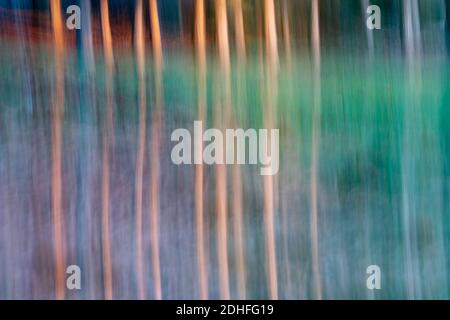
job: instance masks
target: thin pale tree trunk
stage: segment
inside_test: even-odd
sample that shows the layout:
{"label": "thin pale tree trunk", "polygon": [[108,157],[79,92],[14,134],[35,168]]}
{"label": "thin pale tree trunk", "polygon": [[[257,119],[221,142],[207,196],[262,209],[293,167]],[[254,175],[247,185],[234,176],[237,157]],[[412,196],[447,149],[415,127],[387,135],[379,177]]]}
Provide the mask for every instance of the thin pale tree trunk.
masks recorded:
{"label": "thin pale tree trunk", "polygon": [[322,299],[321,277],[320,273],[318,221],[318,172],[319,150],[320,135],[321,91],[321,78],[320,74],[321,70],[320,36],[319,21],[319,4],[318,0],[312,0],[312,37],[313,71],[313,109],[312,130],[311,163],[311,180],[310,184],[311,202],[310,232],[311,242],[312,264],[313,281],[314,295],[315,299]]}
{"label": "thin pale tree trunk", "polygon": [[153,277],[154,285],[154,292],[156,300],[162,299],[160,261],[159,244],[159,200],[160,168],[160,136],[162,129],[162,120],[163,94],[162,77],[163,59],[161,36],[158,11],[157,0],[150,0],[150,9],[151,29],[153,49],[153,56],[155,67],[155,110],[153,111],[152,130],[150,174],[150,223],[152,258]]}
{"label": "thin pale tree trunk", "polygon": [[143,184],[144,154],[145,150],[146,122],[146,97],[145,74],[145,39],[143,21],[143,0],[137,0],[135,16],[135,39],[136,53],[139,87],[139,117],[138,146],[136,162],[135,187],[136,197],[135,201],[136,213],[136,263],[137,279],[138,299],[145,299],[146,295],[145,288],[145,274],[143,252],[143,222],[142,224]]}
{"label": "thin pale tree trunk", "polygon": [[62,178],[61,174],[62,160],[62,135],[61,131],[64,109],[64,41],[61,5],[59,0],[52,0],[50,2],[55,50],[55,74],[56,80],[55,91],[53,96],[52,117],[52,212],[54,251],[55,267],[55,280],[56,298],[60,300],[65,298],[65,257],[64,248],[65,244],[63,232],[64,232],[62,205]]}
{"label": "thin pale tree trunk", "polygon": [[[278,50],[274,0],[264,0],[264,7],[265,28],[266,50],[267,65],[266,80],[266,88],[267,94],[265,112],[265,125],[270,133],[274,125],[274,109],[277,97],[278,65]],[[276,249],[274,213],[274,177],[270,175],[263,176],[264,208],[265,241],[266,247],[267,271],[267,276],[269,295],[269,299],[278,299],[278,286],[276,256]]]}
{"label": "thin pale tree trunk", "polygon": [[103,170],[102,179],[102,246],[103,268],[104,290],[105,298],[110,301],[113,297],[112,276],[111,253],[110,226],[110,201],[109,197],[110,191],[110,162],[109,157],[111,142],[111,138],[113,134],[113,70],[114,64],[113,55],[112,40],[109,17],[109,9],[107,0],[102,0],[101,5],[101,11],[102,33],[105,59],[106,69],[106,93],[107,97],[106,112],[106,117],[104,126],[102,166]]}
{"label": "thin pale tree trunk", "polygon": [[[225,164],[216,164],[216,194],[217,226],[217,244],[219,268],[219,277],[220,299],[230,299],[229,280],[229,273],[227,245],[227,173]],[[217,34],[218,42],[219,56],[224,89],[223,97],[220,102],[223,112],[216,111],[216,122],[221,128],[228,123],[227,116],[230,105],[229,96],[230,98],[230,77],[229,79],[230,66],[228,28],[226,0],[215,0],[216,10]],[[221,112],[224,116],[220,125],[218,117]],[[220,154],[219,157],[224,158],[224,154]]]}
{"label": "thin pale tree trunk", "polygon": [[[195,163],[195,206],[196,228],[197,253],[198,275],[200,299],[208,299],[208,270],[205,246],[203,201],[204,185],[203,181],[204,177],[203,162]],[[206,102],[206,60],[205,15],[204,0],[196,0],[196,10],[195,35],[197,62],[198,92],[198,120],[204,122],[205,118]],[[194,156],[196,160],[202,158],[203,142],[203,137],[198,135],[197,147],[194,152],[199,153]]]}
{"label": "thin pale tree trunk", "polygon": [[418,171],[415,161],[411,160],[411,156],[418,152],[416,144],[420,144],[420,134],[423,129],[421,125],[416,119],[417,115],[420,111],[417,102],[419,98],[421,89],[420,84],[417,80],[421,78],[420,71],[420,56],[421,52],[420,35],[420,25],[417,0],[404,0],[403,5],[404,37],[407,63],[406,68],[405,95],[405,105],[409,107],[404,110],[403,143],[403,148],[401,165],[402,171],[402,217],[404,234],[403,236],[404,244],[405,266],[406,292],[409,299],[421,299],[422,292],[421,285],[419,259],[417,245],[418,247],[418,241],[416,232],[417,228],[417,201],[415,193],[417,189],[418,179],[414,173]]}
{"label": "thin pale tree trunk", "polygon": [[[280,194],[280,214],[282,233],[282,250],[284,258],[283,267],[283,275],[286,286],[283,293],[284,297],[292,295],[292,282],[291,270],[292,264],[290,260],[289,249],[289,209],[290,203],[289,198],[289,194],[283,190],[276,188]],[[284,46],[284,53],[286,61],[284,66],[285,72],[289,76],[289,80],[287,84],[288,97],[289,101],[294,101],[293,93],[295,84],[293,80],[292,73],[293,68],[292,63],[292,47],[291,26],[289,16],[289,0],[282,0],[282,22]],[[290,155],[286,155],[285,159],[286,167],[290,167],[292,163],[301,163],[295,153]],[[289,123],[290,121],[290,114],[287,112],[281,116],[284,122]],[[291,139],[287,139],[282,145],[287,149],[293,143]],[[285,177],[283,173],[280,173],[280,180]],[[295,182],[295,188],[298,188],[298,179]],[[286,178],[291,174],[289,171]],[[300,168],[298,168],[298,172],[300,175]],[[285,183],[281,183],[282,187]]]}
{"label": "thin pale tree trunk", "polygon": [[288,1],[290,0],[283,0],[282,4],[283,30],[284,50],[285,48],[286,63],[289,71],[290,70],[291,70],[292,63],[292,59],[291,30],[289,16]]}
{"label": "thin pale tree trunk", "polygon": [[[243,231],[243,215],[242,182],[240,165],[236,163],[233,167],[233,176],[232,185],[234,193],[233,208],[233,224],[235,241],[234,241],[236,261],[236,271],[237,291],[239,299],[245,299],[246,295],[246,279],[245,246]],[[234,12],[236,36],[236,42],[238,66],[238,70],[242,70],[245,66],[246,55],[245,36],[242,7],[242,0],[234,0]],[[243,93],[242,89],[245,84],[241,73],[238,74],[238,108],[242,108],[242,100]],[[238,111],[235,109],[233,122],[237,128],[237,120],[239,117]]]}

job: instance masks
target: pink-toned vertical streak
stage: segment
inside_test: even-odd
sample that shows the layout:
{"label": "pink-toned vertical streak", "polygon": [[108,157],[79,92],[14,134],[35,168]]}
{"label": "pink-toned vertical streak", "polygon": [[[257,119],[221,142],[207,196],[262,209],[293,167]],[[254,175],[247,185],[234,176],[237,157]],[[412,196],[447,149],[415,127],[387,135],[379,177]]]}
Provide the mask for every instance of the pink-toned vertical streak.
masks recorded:
{"label": "pink-toned vertical streak", "polygon": [[320,273],[318,224],[318,161],[319,155],[318,146],[320,139],[320,114],[321,100],[320,77],[320,66],[321,60],[320,55],[320,41],[319,18],[319,5],[318,0],[313,0],[312,5],[312,39],[313,61],[313,78],[314,96],[313,117],[311,161],[311,180],[310,184],[311,202],[310,234],[311,240],[312,264],[314,295],[316,299],[322,299],[321,278]]}
{"label": "pink-toned vertical streak", "polygon": [[[266,100],[266,115],[265,124],[268,129],[272,128],[274,124],[273,114],[276,101],[277,93],[278,54],[277,36],[274,4],[274,0],[264,0],[264,7],[265,28],[266,50],[266,55],[268,62],[268,70],[266,74],[267,97]],[[268,175],[263,177],[264,207],[265,240],[266,246],[267,272],[269,295],[270,299],[278,299],[278,285],[276,259],[276,246],[274,226],[274,176]]]}
{"label": "pink-toned vertical streak", "polygon": [[142,234],[143,230],[142,216],[143,194],[143,176],[146,128],[146,97],[145,74],[145,51],[143,19],[143,0],[137,0],[135,15],[135,45],[138,75],[139,89],[139,117],[138,140],[138,147],[136,161],[135,186],[136,230],[136,261],[137,281],[138,299],[145,299],[146,295],[145,288],[145,275],[143,255],[143,238]]}
{"label": "pink-toned vertical streak", "polygon": [[[230,299],[229,284],[229,275],[227,237],[227,173],[225,164],[216,164],[216,199],[217,221],[217,246],[219,266],[219,277],[220,299]],[[216,0],[215,4],[216,8],[217,36],[220,61],[224,84],[224,98],[220,102],[223,106],[223,121],[222,126],[228,121],[227,117],[231,102],[229,101],[230,93],[230,81],[229,77],[230,67],[228,28],[226,0]],[[224,154],[218,155],[224,159]],[[216,119],[216,122],[220,120]]]}
{"label": "pink-toned vertical streak", "polygon": [[163,91],[162,82],[162,76],[163,60],[160,26],[157,3],[157,0],[150,0],[150,10],[151,30],[153,49],[153,56],[155,67],[155,109],[153,113],[151,149],[150,180],[150,224],[153,274],[154,288],[155,299],[162,299],[160,263],[159,242],[159,199],[160,167],[160,136],[162,129]]}
{"label": "pink-toned vertical streak", "polygon": [[110,227],[110,201],[109,197],[110,189],[109,157],[111,140],[113,133],[113,66],[114,62],[113,57],[113,51],[109,15],[108,0],[101,0],[101,15],[103,43],[106,66],[106,74],[107,110],[104,134],[103,140],[102,161],[103,174],[102,175],[102,246],[103,268],[104,290],[106,300],[111,300],[113,296],[111,254]]}

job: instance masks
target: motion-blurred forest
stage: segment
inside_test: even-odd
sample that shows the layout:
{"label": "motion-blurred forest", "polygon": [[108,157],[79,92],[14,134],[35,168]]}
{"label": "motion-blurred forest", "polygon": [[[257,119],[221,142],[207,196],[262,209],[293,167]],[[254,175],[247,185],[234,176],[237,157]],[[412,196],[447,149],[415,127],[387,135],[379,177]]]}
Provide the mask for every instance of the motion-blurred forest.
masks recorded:
{"label": "motion-blurred forest", "polygon": [[[450,118],[449,55],[450,1],[442,0],[97,0],[0,1],[0,299],[446,299],[450,294]],[[278,128],[280,132],[280,169],[278,175],[261,177],[258,166],[236,165],[174,165],[171,160],[171,132],[179,127],[191,130],[196,119],[211,128]],[[66,269],[70,264],[81,267],[81,290],[66,289]],[[75,4],[81,8],[81,29],[72,31],[66,27],[67,7]],[[366,25],[368,5],[378,5],[381,10],[381,30],[369,30]],[[381,290],[368,290],[366,267],[377,264],[381,270]]]}

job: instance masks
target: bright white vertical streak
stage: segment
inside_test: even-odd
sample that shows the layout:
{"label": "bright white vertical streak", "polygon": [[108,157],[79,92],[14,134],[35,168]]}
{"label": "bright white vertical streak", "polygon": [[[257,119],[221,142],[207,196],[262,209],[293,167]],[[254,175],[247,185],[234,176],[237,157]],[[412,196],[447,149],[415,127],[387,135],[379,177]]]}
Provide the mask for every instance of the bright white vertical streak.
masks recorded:
{"label": "bright white vertical streak", "polygon": [[311,180],[310,184],[311,202],[310,232],[311,240],[312,264],[313,279],[314,297],[317,299],[322,299],[321,277],[320,273],[318,221],[318,166],[320,134],[321,92],[321,64],[320,41],[319,16],[319,5],[318,0],[312,0],[312,39],[313,61],[313,117],[311,161]]}

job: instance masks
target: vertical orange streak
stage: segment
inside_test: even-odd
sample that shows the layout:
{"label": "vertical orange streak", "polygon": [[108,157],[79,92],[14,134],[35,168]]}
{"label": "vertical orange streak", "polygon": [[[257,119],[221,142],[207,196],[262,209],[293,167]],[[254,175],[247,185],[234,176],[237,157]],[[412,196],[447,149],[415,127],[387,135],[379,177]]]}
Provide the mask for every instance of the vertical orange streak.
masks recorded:
{"label": "vertical orange streak", "polygon": [[109,184],[110,183],[109,166],[110,139],[113,133],[113,84],[112,78],[113,76],[113,53],[111,32],[110,28],[108,0],[101,0],[101,15],[103,42],[106,65],[106,80],[107,102],[107,110],[104,135],[103,140],[103,154],[102,165],[103,169],[102,182],[102,245],[104,286],[105,298],[109,300],[113,299],[112,276],[111,255],[110,232]]}
{"label": "vertical orange streak", "polygon": [[[266,125],[269,130],[273,127],[273,113],[274,105],[276,100],[277,92],[278,51],[276,30],[275,11],[273,0],[265,0],[264,4],[267,58],[268,58],[267,88]],[[276,259],[276,250],[274,226],[274,196],[273,191],[274,179],[272,175],[263,177],[264,203],[265,231],[267,261],[268,265],[268,283],[270,299],[278,299],[278,285]]]}
{"label": "vertical orange streak", "polygon": [[[200,299],[208,299],[208,279],[207,266],[204,241],[203,201],[203,164],[195,164],[195,211],[196,223],[198,276],[200,291]],[[196,48],[198,68],[198,117],[201,122],[205,119],[206,97],[206,52],[205,29],[204,0],[196,0],[196,25],[195,29],[196,33]],[[203,139],[200,135],[197,142],[201,147],[199,152],[202,153],[203,147]],[[195,157],[202,157],[202,154],[200,154]]]}
{"label": "vertical orange streak", "polygon": [[278,51],[277,34],[275,16],[275,11],[274,4],[273,0],[265,0],[264,4],[265,20],[265,24],[266,46],[267,54],[269,61],[269,67],[273,69],[277,67],[278,59]]}
{"label": "vertical orange streak", "polygon": [[288,0],[283,0],[283,26],[284,44],[286,57],[287,65],[289,70],[291,69],[292,61],[292,52],[291,45],[290,26],[289,16],[288,5]]}
{"label": "vertical orange streak", "polygon": [[216,12],[217,26],[218,36],[219,54],[221,63],[223,70],[228,71],[230,70],[229,41],[228,36],[228,26],[227,15],[226,0],[216,0]]}
{"label": "vertical orange streak", "polygon": [[320,41],[319,18],[319,7],[318,0],[313,0],[312,5],[312,39],[314,71],[314,102],[313,119],[312,140],[311,163],[311,182],[310,186],[311,198],[311,218],[310,222],[311,236],[312,265],[313,273],[313,280],[316,299],[322,299],[320,268],[319,256],[318,233],[318,184],[317,180],[318,162],[318,145],[320,138],[320,106],[321,102],[320,75]]}
{"label": "vertical orange streak", "polygon": [[321,75],[316,72],[320,71],[320,61],[321,57],[320,46],[320,39],[319,16],[319,7],[318,0],[312,0],[312,36],[313,54],[315,69],[315,73],[319,75]]}
{"label": "vertical orange streak", "polygon": [[59,0],[51,0],[50,4],[51,8],[52,23],[55,45],[55,71],[56,83],[55,92],[53,98],[52,123],[52,212],[54,239],[55,279],[56,298],[60,300],[65,298],[65,273],[64,269],[65,265],[63,231],[62,194],[61,161],[62,163],[61,148],[61,124],[64,110],[64,47],[63,24],[61,16],[61,8]]}
{"label": "vertical orange streak", "polygon": [[[219,270],[220,295],[221,299],[230,299],[229,284],[228,254],[227,252],[227,201],[226,188],[227,184],[226,167],[223,163],[216,165],[216,189],[217,195],[216,199],[217,219],[217,238]],[[218,38],[219,53],[225,85],[224,118],[224,123],[227,123],[228,117],[228,111],[230,107],[230,84],[229,77],[230,65],[227,16],[225,0],[216,0],[216,14]],[[224,159],[224,154],[219,155]]]}
{"label": "vertical orange streak", "polygon": [[160,27],[158,11],[157,0],[150,0],[150,9],[151,29],[152,37],[153,53],[155,61],[155,66],[160,70],[159,73],[161,72],[162,64],[162,47]]}
{"label": "vertical orange streak", "polygon": [[[242,219],[243,212],[242,203],[242,190],[241,171],[239,165],[233,165],[233,185],[234,195],[233,208],[234,224],[233,224],[235,235],[236,274],[238,295],[239,299],[246,299],[246,283],[244,245]],[[237,54],[239,65],[239,69],[245,66],[244,65],[246,52],[245,45],[245,36],[243,19],[242,6],[241,0],[234,0],[235,23],[236,35]],[[241,101],[243,80],[240,73],[239,75],[238,94],[239,99]],[[238,105],[238,107],[242,107],[242,105]]]}
{"label": "vertical orange streak", "polygon": [[[198,57],[198,61],[200,72],[200,74],[206,77],[206,40],[205,19],[205,15],[204,0],[196,0],[196,21],[195,36],[197,53]],[[201,109],[202,113],[204,110],[204,104]]]}
{"label": "vertical orange streak", "polygon": [[143,180],[144,154],[145,149],[146,115],[145,67],[145,56],[143,18],[143,5],[142,0],[137,0],[135,16],[135,32],[136,54],[139,82],[139,117],[138,148],[136,162],[136,180],[135,184],[136,194],[136,252],[138,299],[145,299],[145,284],[144,269],[143,252],[142,229],[142,212]]}
{"label": "vertical orange streak", "polygon": [[235,23],[236,35],[237,54],[239,59],[245,58],[246,54],[245,37],[244,23],[243,20],[242,1],[240,0],[234,0]]}
{"label": "vertical orange streak", "polygon": [[113,56],[112,39],[110,26],[109,13],[108,1],[106,0],[102,0],[101,3],[101,17],[102,31],[104,50],[105,58],[107,66],[107,67],[112,69],[113,61]]}
{"label": "vertical orange streak", "polygon": [[152,134],[151,153],[151,163],[150,202],[150,217],[152,260],[154,282],[155,298],[160,300],[162,297],[160,266],[159,241],[159,188],[159,182],[160,170],[159,166],[160,156],[160,132],[161,128],[163,96],[162,91],[162,47],[159,21],[157,4],[157,0],[150,0],[150,7],[151,29],[153,49],[156,73],[155,75],[156,107],[153,114]]}
{"label": "vertical orange streak", "polygon": [[221,67],[221,71],[223,76],[224,88],[223,96],[224,110],[223,114],[224,124],[228,125],[230,115],[231,103],[231,79],[230,74],[231,70],[230,61],[230,51],[229,46],[228,25],[226,0],[216,0],[216,14],[218,35],[219,53]]}

